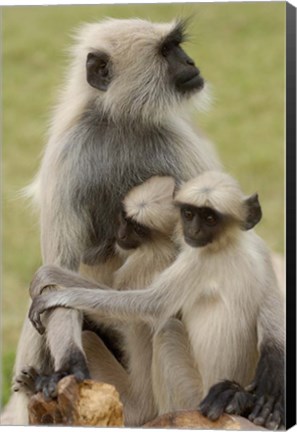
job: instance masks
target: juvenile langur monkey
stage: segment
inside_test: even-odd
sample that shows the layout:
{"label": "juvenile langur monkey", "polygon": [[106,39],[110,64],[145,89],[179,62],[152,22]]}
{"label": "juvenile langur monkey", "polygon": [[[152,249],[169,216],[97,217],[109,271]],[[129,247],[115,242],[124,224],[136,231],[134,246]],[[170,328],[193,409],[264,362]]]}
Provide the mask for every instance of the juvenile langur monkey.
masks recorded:
{"label": "juvenile langur monkey", "polygon": [[[109,19],[100,23],[85,24],[77,34],[76,43],[72,50],[72,62],[53,118],[48,142],[37,178],[32,189],[40,207],[41,241],[43,263],[57,265],[74,272],[84,267],[84,274],[95,278],[98,267],[102,279],[102,253],[105,257],[105,275],[112,274],[119,264],[112,259],[117,216],[121,206],[121,201],[129,190],[154,175],[172,176],[178,181],[185,181],[208,169],[220,169],[220,164],[214,151],[206,139],[194,131],[185,117],[185,104],[204,88],[204,80],[194,62],[182,48],[185,37],[185,23],[180,21],[156,24],[139,19],[123,20]],[[53,383],[66,373],[73,374],[80,379],[88,378],[89,374],[81,338],[76,338],[70,343],[62,343],[66,336],[70,340],[72,332],[79,335],[82,325],[82,313],[73,310],[57,309],[48,313],[47,335],[38,336],[27,319],[24,325],[18,347],[15,366],[15,376],[28,364],[46,374],[54,373]],[[15,409],[14,424],[27,424],[26,399]],[[50,333],[56,338],[47,338]]]}
{"label": "juvenile langur monkey", "polygon": [[[128,193],[123,202],[123,210],[119,216],[119,227],[116,234],[116,251],[125,262],[113,275],[113,288],[120,290],[141,288],[146,288],[161,271],[168,267],[177,256],[177,248],[173,241],[173,234],[179,214],[173,204],[173,195],[175,184],[173,177],[164,177],[154,176],[142,184],[134,188]],[[158,413],[153,395],[151,370],[152,366],[152,349],[153,327],[138,319],[119,325],[124,337],[123,346],[128,358],[128,378],[124,375],[122,366],[115,361],[100,341],[93,338],[88,340],[84,346],[89,364],[90,372],[92,377],[102,381],[110,381],[119,390],[124,409],[125,426],[138,426],[155,417]],[[102,358],[106,358],[106,361],[102,368]],[[117,382],[122,370],[123,378]]]}
{"label": "juvenile langur monkey", "polygon": [[[201,411],[211,419],[215,419],[224,411],[246,416],[255,423],[270,428],[277,428],[284,423],[284,307],[269,254],[263,241],[251,229],[261,220],[261,208],[256,194],[246,198],[232,178],[226,174],[217,172],[207,172],[184,184],[175,196],[175,203],[180,209],[180,228],[178,236],[181,243],[181,251],[176,260],[144,291],[137,290],[121,292],[73,288],[42,295],[34,299],[30,312],[30,318],[37,329],[42,329],[40,314],[49,308],[64,306],[87,312],[107,313],[116,318],[125,318],[129,320],[139,317],[150,320],[160,326],[180,310],[190,339],[197,371],[201,380],[201,396],[187,408],[193,408],[199,404]],[[174,352],[174,340],[168,345],[169,336],[173,327],[167,324],[159,331],[164,338],[163,360],[165,365]],[[175,376],[167,374],[167,388],[174,389]],[[181,363],[180,370],[185,380],[187,375]],[[180,342],[176,336],[175,345]],[[188,389],[186,383],[182,390]],[[180,407],[172,406],[174,410]]]}
{"label": "juvenile langur monkey", "polygon": [[[123,264],[111,277],[113,288],[118,290],[133,289],[140,287],[146,288],[160,272],[171,264],[177,255],[177,248],[173,240],[173,236],[178,217],[178,210],[173,204],[173,195],[176,183],[172,177],[166,177],[154,176],[142,184],[133,188],[126,196],[123,201],[123,209],[119,215],[119,223],[116,235],[115,252],[119,257]],[[151,371],[152,363],[152,346],[153,328],[147,323],[138,319],[118,326],[124,338],[122,345],[127,357],[128,373],[114,357],[96,335],[86,331],[83,337],[84,347],[90,373],[92,378],[113,384],[118,389],[124,408],[125,426],[139,426],[156,416],[158,412],[153,396]],[[33,368],[26,368],[16,379],[17,383],[15,390],[26,392],[30,395],[44,387],[44,377],[40,377]],[[30,293],[33,298],[39,294],[40,280],[38,285],[32,283]],[[108,317],[101,316],[100,323],[109,322]],[[92,314],[87,314],[86,319],[92,323]],[[116,325],[118,320],[112,319],[112,324]]]}

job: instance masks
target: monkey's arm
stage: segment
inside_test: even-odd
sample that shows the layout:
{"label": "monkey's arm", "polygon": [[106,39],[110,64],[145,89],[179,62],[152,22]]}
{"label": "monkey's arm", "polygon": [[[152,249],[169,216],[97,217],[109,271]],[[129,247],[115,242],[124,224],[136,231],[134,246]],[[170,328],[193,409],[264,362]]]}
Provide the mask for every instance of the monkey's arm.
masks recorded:
{"label": "monkey's arm", "polygon": [[134,318],[146,319],[156,321],[157,317],[160,320],[166,320],[178,312],[182,306],[192,290],[192,287],[188,287],[183,284],[184,276],[180,269],[181,267],[177,261],[164,271],[156,281],[148,288],[144,290],[139,290],[125,291],[120,292],[112,290],[93,289],[72,286],[70,290],[62,290],[55,292],[40,295],[34,299],[30,309],[29,316],[33,324],[42,333],[44,329],[39,316],[45,311],[52,308],[61,307],[73,308],[88,313],[92,313],[96,312],[120,319],[125,319],[130,320]]}
{"label": "monkey's arm", "polygon": [[52,286],[53,289],[58,289],[58,285],[64,288],[71,288],[74,286],[82,288],[86,288],[95,289],[100,287],[102,289],[109,289],[109,287],[99,284],[84,277],[72,271],[53,265],[44,265],[38,269],[34,275],[30,285],[30,295],[32,299],[33,299],[42,293],[45,288]]}
{"label": "monkey's arm", "polygon": [[285,422],[284,413],[284,391],[285,379],[284,374],[285,352],[284,313],[284,305],[280,294],[277,287],[274,291],[267,293],[258,318],[258,339],[259,359],[253,383],[246,389],[255,395],[256,399],[253,409],[249,417],[255,424],[274,429],[283,426]]}

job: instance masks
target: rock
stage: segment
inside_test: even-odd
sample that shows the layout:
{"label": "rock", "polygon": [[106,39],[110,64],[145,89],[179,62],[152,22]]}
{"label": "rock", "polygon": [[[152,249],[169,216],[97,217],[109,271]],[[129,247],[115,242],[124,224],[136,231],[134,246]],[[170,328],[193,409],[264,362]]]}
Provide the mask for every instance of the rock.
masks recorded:
{"label": "rock", "polygon": [[86,380],[78,384],[73,376],[67,376],[58,383],[57,394],[57,400],[46,401],[41,393],[32,397],[29,404],[29,423],[33,425],[44,424],[62,424],[70,426],[99,426],[103,427],[110,426],[123,426],[123,409],[122,404],[119,399],[119,395],[115,388],[111,385],[90,380]]}
{"label": "rock", "polygon": [[222,415],[218,420],[214,421],[209,420],[196,410],[194,411],[183,410],[172,413],[167,413],[145,424],[143,427],[148,428],[164,428],[187,429],[196,429],[215,430],[219,429],[234,430],[267,430],[255,425],[246,419],[242,417],[225,414]]}

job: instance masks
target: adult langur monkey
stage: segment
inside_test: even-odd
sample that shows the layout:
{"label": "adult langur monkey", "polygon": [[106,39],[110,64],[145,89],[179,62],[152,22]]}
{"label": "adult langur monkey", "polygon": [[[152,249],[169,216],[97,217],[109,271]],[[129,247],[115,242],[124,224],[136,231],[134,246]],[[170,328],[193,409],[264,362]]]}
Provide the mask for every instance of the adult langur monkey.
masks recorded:
{"label": "adult langur monkey", "polygon": [[[145,288],[166,268],[173,262],[177,255],[179,249],[173,239],[174,232],[178,217],[178,210],[173,204],[173,195],[175,187],[175,180],[171,177],[154,176],[142,184],[135,187],[126,195],[123,201],[123,208],[119,215],[118,227],[116,232],[115,251],[123,263],[111,278],[113,288],[119,290]],[[123,403],[125,426],[138,426],[155,417],[158,412],[153,394],[151,370],[152,364],[152,349],[153,327],[141,320],[137,320],[128,323],[102,316],[99,324],[105,324],[111,323],[118,328],[123,339],[121,345],[125,353],[126,371],[94,333],[83,332],[83,343],[92,379],[110,383],[116,387]],[[15,391],[26,392],[29,396],[41,390],[49,397],[53,397],[56,389],[45,384],[46,377],[40,377],[35,369],[28,367],[17,377],[14,387]],[[43,284],[40,279],[38,284],[31,285],[30,293],[33,298],[40,293],[39,288]],[[49,276],[55,278],[59,277],[61,270],[57,268]],[[96,322],[97,315],[93,321],[92,314],[86,314],[85,319],[91,322]],[[73,283],[77,282],[74,275]],[[64,338],[63,343],[69,344]],[[62,274],[61,281],[66,276]]]}
{"label": "adult langur monkey", "polygon": [[[263,241],[251,230],[261,219],[261,208],[256,194],[246,198],[234,180],[226,174],[217,172],[205,172],[196,179],[191,180],[181,187],[175,198],[176,205],[180,208],[180,228],[177,234],[181,244],[181,251],[176,260],[145,290],[118,292],[110,290],[71,288],[43,294],[35,298],[31,306],[30,317],[38,330],[43,331],[40,314],[49,308],[63,306],[87,312],[105,313],[118,318],[140,317],[154,321],[161,329],[155,336],[154,354],[159,359],[158,376],[157,403],[166,410],[182,408],[175,403],[174,396],[180,392],[175,383],[177,372],[168,368],[173,354],[178,357],[179,372],[183,378],[185,395],[179,395],[187,398],[187,379],[188,367],[183,367],[183,360],[178,349],[180,341],[184,341],[184,334],[177,320],[171,317],[180,310],[189,338],[195,360],[197,378],[200,382],[200,398],[187,400],[188,408],[196,408],[199,402],[202,413],[215,421],[224,411],[246,416],[257,425],[264,425],[271,430],[284,425],[284,304],[276,280],[269,253]],[[38,272],[34,283],[40,284]],[[169,320],[163,328],[161,324]],[[41,276],[45,269],[40,269]]]}
{"label": "adult langur monkey", "polygon": [[[96,279],[97,267],[102,281],[102,268],[98,256],[105,254],[105,274],[111,274],[119,264],[112,259],[116,220],[122,199],[129,190],[154,175],[169,175],[180,181],[187,180],[205,170],[221,168],[214,151],[205,138],[195,133],[185,117],[185,104],[204,87],[204,80],[194,62],[185,52],[182,47],[185,37],[185,23],[181,21],[157,24],[138,19],[126,20],[109,19],[103,22],[84,25],[77,34],[76,43],[72,51],[72,62],[52,122],[49,139],[38,176],[32,188],[40,206],[41,242],[43,263],[57,265],[77,272],[83,263],[84,273]],[[18,375],[24,366],[29,365],[46,374],[53,373],[53,384],[66,373],[73,374],[79,379],[87,378],[89,374],[81,338],[74,338],[70,348],[62,343],[65,335],[80,334],[83,318],[79,311],[58,309],[48,314],[47,331],[56,335],[55,339],[37,335],[29,321],[25,321],[18,346],[14,374]],[[27,424],[27,398],[20,394],[15,397],[14,403],[16,416],[12,422],[19,424]]]}

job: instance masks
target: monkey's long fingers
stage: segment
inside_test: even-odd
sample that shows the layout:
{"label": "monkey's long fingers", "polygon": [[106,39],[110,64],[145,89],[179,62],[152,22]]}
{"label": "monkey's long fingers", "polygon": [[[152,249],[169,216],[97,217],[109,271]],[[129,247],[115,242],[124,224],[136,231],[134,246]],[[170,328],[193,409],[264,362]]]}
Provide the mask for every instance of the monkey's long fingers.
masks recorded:
{"label": "monkey's long fingers", "polygon": [[211,387],[208,394],[200,404],[199,407],[200,412],[207,417],[212,420],[216,420],[225,410],[234,397],[234,396],[241,388],[238,384],[230,381],[223,381]]}
{"label": "monkey's long fingers", "polygon": [[257,385],[256,381],[253,381],[252,383],[245,387],[245,389],[247,392],[251,392],[255,390],[257,386]]}
{"label": "monkey's long fingers", "polygon": [[284,407],[283,398],[279,398],[274,407],[273,412],[271,412],[267,420],[266,421],[265,426],[269,429],[275,430],[280,428],[280,429],[284,428]]}
{"label": "monkey's long fingers", "polygon": [[33,301],[30,308],[28,316],[32,324],[35,328],[41,335],[45,333],[45,328],[41,320],[41,315],[46,309],[44,306],[44,302],[42,298],[36,297]]}
{"label": "monkey's long fingers", "polygon": [[28,394],[34,394],[35,390],[35,383],[38,376],[38,372],[32,367],[27,367],[22,370],[19,375],[17,375],[14,381],[14,385],[12,386],[12,390],[16,392],[20,391],[22,389]]}
{"label": "monkey's long fingers", "polygon": [[33,367],[32,366],[28,366],[28,367],[23,368],[21,373],[25,376],[26,376],[32,380],[35,380],[39,375],[38,371]]}
{"label": "monkey's long fingers", "polygon": [[262,408],[253,420],[254,424],[261,426],[264,425],[272,410],[274,403],[274,399],[273,397],[269,397],[265,403]]}
{"label": "monkey's long fingers", "polygon": [[252,411],[248,418],[251,422],[254,422],[255,418],[257,418],[263,407],[265,403],[265,397],[263,396],[261,396],[256,402]]}
{"label": "monkey's long fingers", "polygon": [[255,398],[255,396],[251,394],[244,390],[236,392],[233,398],[224,411],[229,414],[241,415],[243,416],[251,410],[253,406]]}

